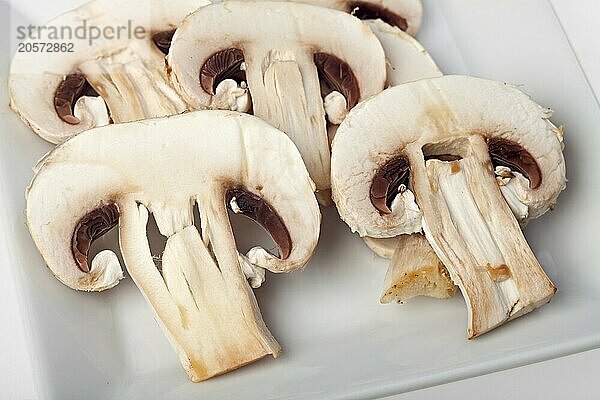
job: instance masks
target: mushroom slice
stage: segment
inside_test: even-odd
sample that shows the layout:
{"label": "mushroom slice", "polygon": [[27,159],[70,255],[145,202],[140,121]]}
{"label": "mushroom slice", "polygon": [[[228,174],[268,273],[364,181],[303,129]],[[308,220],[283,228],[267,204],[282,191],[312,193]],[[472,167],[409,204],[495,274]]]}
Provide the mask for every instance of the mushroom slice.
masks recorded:
{"label": "mushroom slice", "polygon": [[[395,28],[388,25],[381,21],[367,21],[382,44],[388,60],[387,71],[387,80],[389,87],[420,79],[442,76],[435,63],[428,54],[416,40]],[[505,149],[499,142],[495,145],[490,146],[490,154],[495,170],[497,182],[505,199],[521,225],[526,225],[528,221],[541,215],[554,205],[555,199],[550,198],[534,203],[529,195],[530,191],[529,182],[518,170],[511,170],[509,165],[499,152]],[[362,238],[366,245],[377,255],[390,260],[399,244],[401,238],[372,238],[367,236]],[[400,267],[391,262],[388,267],[388,274],[399,268],[411,268],[413,264],[409,263]],[[427,259],[429,252],[422,246],[425,253],[415,259]],[[562,130],[557,128],[557,136],[562,144]],[[417,265],[414,273],[422,267]],[[422,291],[422,295],[427,295],[426,291]],[[435,290],[432,296],[436,297]],[[448,285],[451,282],[448,277]],[[449,277],[448,273],[443,275]]]}
{"label": "mushroom slice", "polygon": [[[164,56],[170,46],[170,40],[176,27],[187,14],[200,7],[211,3],[206,0],[132,0],[124,4],[107,0],[94,0],[51,21],[40,30],[41,37],[27,40],[53,43],[72,46],[72,51],[36,52],[19,52],[13,58],[9,78],[10,107],[41,137],[52,143],[61,143],[84,130],[114,122],[124,122],[181,113],[187,109],[187,105],[170,85],[165,70]],[[81,26],[89,26],[89,33],[82,38],[76,33]],[[56,35],[69,35],[76,37],[64,37],[65,42],[56,42]]]}
{"label": "mushroom slice", "polygon": [[330,152],[325,121],[324,98],[335,92],[329,103],[342,115],[358,102],[381,91],[384,87],[386,74],[384,53],[376,37],[361,21],[342,12],[310,5],[288,2],[224,2],[204,7],[187,17],[175,34],[167,60],[172,71],[171,80],[186,101],[195,108],[221,108],[223,102],[216,98],[219,86],[229,79],[247,87],[251,98],[252,113],[287,133],[297,146],[319,191],[327,192],[329,188]]}
{"label": "mushroom slice", "polygon": [[306,3],[339,10],[349,13],[358,18],[364,20],[381,20],[389,26],[397,28],[412,36],[416,34],[420,27],[423,13],[422,5],[420,0],[293,0],[299,2]]}
{"label": "mushroom slice", "polygon": [[[503,83],[462,76],[446,76],[414,82],[388,89],[356,107],[341,124],[333,143],[332,158],[332,186],[333,198],[344,221],[361,236],[388,237],[424,230],[427,239],[461,291],[467,304],[469,319],[468,336],[475,337],[509,320],[524,314],[549,301],[556,289],[544,272],[527,243],[516,219],[503,197],[496,181],[489,151],[500,140],[508,146],[509,159],[525,172],[531,184],[529,195],[532,203],[540,206],[550,198],[553,203],[565,186],[565,165],[562,153],[562,143],[556,135],[556,128],[549,120],[549,113],[516,88]],[[387,211],[380,201],[380,187],[373,196],[373,185],[381,185],[379,177],[395,175],[388,167],[407,161],[409,170],[408,178],[422,217],[420,227],[405,211],[414,206],[399,192],[390,203],[386,200]],[[392,189],[398,182],[391,180],[389,185]]]}
{"label": "mushroom slice", "polygon": [[[199,381],[230,371],[270,354],[279,355],[280,347],[266,327],[244,272],[249,269],[256,273],[255,280],[259,280],[262,269],[278,272],[295,270],[306,263],[314,251],[319,236],[320,212],[313,193],[314,187],[298,151],[286,135],[255,117],[228,111],[202,111],[166,118],[111,125],[87,131],[58,146],[39,163],[27,194],[27,220],[32,237],[50,269],[59,280],[75,290],[100,291],[116,285],[123,275],[115,253],[105,249],[88,262],[89,244],[115,225],[119,225],[120,247],[128,272],[154,311],[191,379]],[[255,248],[247,255],[238,254],[227,209],[236,203],[237,211],[256,221],[269,231],[279,248],[279,256],[260,248]],[[154,217],[161,234],[167,237],[161,270],[157,269],[150,251],[146,230],[150,212]],[[194,225],[193,206],[199,207],[201,230]]]}

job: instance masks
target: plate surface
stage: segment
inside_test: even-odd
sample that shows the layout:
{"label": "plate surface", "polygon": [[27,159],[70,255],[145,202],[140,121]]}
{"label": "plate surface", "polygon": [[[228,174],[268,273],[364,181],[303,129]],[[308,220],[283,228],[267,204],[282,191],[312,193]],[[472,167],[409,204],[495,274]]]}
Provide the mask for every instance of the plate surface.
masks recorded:
{"label": "plate surface", "polygon": [[[26,344],[41,399],[87,398],[318,399],[374,398],[530,363],[600,346],[600,304],[599,233],[600,171],[594,167],[600,145],[600,110],[547,0],[510,1],[424,0],[425,18],[419,38],[446,73],[463,73],[520,84],[537,101],[556,110],[553,122],[564,125],[569,186],[553,212],[528,226],[525,233],[540,262],[560,290],[550,304],[476,340],[466,341],[466,313],[461,296],[448,301],[417,299],[403,305],[379,305],[378,300],[387,262],[373,256],[336,216],[335,209],[325,209],[322,236],[316,255],[304,271],[285,275],[268,275],[266,285],[255,291],[266,323],[285,350],[280,359],[267,358],[247,367],[200,384],[191,385],[143,299],[130,279],[101,294],[77,293],[60,284],[44,266],[26,230],[24,191],[31,177],[33,164],[50,146],[34,135],[6,107],[6,77],[9,51],[4,41],[0,86],[3,106],[0,115],[0,241],[6,249],[1,258],[16,280],[20,312],[26,324]],[[237,224],[242,251],[256,231],[243,224]],[[69,9],[74,1],[51,5],[56,11]]]}

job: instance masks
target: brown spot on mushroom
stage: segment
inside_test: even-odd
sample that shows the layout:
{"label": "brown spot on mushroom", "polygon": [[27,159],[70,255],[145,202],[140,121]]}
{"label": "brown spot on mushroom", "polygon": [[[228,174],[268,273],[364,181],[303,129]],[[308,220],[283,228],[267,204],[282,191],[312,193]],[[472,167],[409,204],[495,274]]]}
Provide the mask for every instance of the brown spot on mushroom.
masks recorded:
{"label": "brown spot on mushroom", "polygon": [[487,270],[492,280],[496,282],[501,282],[511,278],[512,275],[510,269],[507,265],[503,264],[495,267],[488,263],[487,266]]}
{"label": "brown spot on mushroom", "polygon": [[171,78],[172,72],[172,68],[168,63],[167,59],[165,57],[165,70],[168,78]]}
{"label": "brown spot on mushroom", "polygon": [[215,90],[219,83],[226,79],[234,79],[238,84],[242,81],[246,80],[245,71],[241,70],[241,65],[244,60],[244,55],[241,49],[229,48],[218,52],[209,57],[206,62],[202,65],[199,75],[201,86],[206,93],[215,94]]}
{"label": "brown spot on mushroom", "polygon": [[314,54],[314,62],[317,68],[319,77],[321,84],[325,86],[323,92],[327,94],[332,91],[336,91],[340,93],[345,97],[348,111],[357,104],[360,98],[360,90],[357,79],[349,65],[344,61],[333,55],[319,52]]}
{"label": "brown spot on mushroom", "polygon": [[388,214],[392,212],[390,208],[392,203],[398,192],[400,185],[408,182],[410,170],[408,159],[403,156],[398,156],[389,160],[377,170],[370,187],[370,197],[372,205],[382,214]]}
{"label": "brown spot on mushroom", "polygon": [[226,196],[227,207],[231,208],[231,200],[235,198],[235,202],[239,209],[237,212],[253,220],[266,230],[277,245],[279,249],[279,258],[283,260],[290,256],[292,248],[292,243],[290,235],[285,225],[277,213],[265,200],[260,197],[241,188],[232,188],[227,191]]}
{"label": "brown spot on mushroom", "polygon": [[72,125],[76,125],[80,123],[80,120],[73,115],[73,108],[77,100],[83,96],[99,96],[90,85],[84,75],[79,73],[74,73],[66,76],[57,88],[54,97],[54,107],[60,119]]}
{"label": "brown spot on mushroom", "polygon": [[174,28],[173,30],[164,31],[156,33],[152,36],[152,40],[155,45],[163,54],[167,55],[169,51],[171,44],[172,39],[175,32]]}
{"label": "brown spot on mushroom", "polygon": [[454,160],[455,161],[451,161],[451,173],[455,174],[456,173],[460,172],[461,168],[460,169],[460,165],[458,161]]}
{"label": "brown spot on mushroom", "polygon": [[524,175],[529,180],[531,189],[535,189],[540,186],[542,179],[542,173],[537,163],[531,154],[518,143],[502,138],[489,138],[487,141],[490,157],[494,166],[505,166]]}
{"label": "brown spot on mushroom", "polygon": [[92,242],[105,234],[118,223],[119,215],[118,208],[113,202],[99,207],[93,210],[87,214],[80,220],[75,229],[72,236],[72,252],[76,263],[81,271],[86,272],[90,272],[88,261],[88,253]]}
{"label": "brown spot on mushroom", "polygon": [[360,1],[349,2],[349,12],[354,16],[362,20],[369,19],[380,19],[388,24],[397,27],[403,31],[407,31],[408,25],[406,19],[388,9],[381,6]]}

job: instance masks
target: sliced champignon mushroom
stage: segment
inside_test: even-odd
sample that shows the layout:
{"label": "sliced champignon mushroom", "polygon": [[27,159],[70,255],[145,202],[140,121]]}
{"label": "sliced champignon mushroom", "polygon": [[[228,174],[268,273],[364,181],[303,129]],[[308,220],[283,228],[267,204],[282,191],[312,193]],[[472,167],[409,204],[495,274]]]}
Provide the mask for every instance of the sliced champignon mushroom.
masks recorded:
{"label": "sliced champignon mushroom", "polygon": [[[264,268],[274,272],[289,272],[305,264],[314,251],[319,236],[320,212],[313,193],[314,187],[298,151],[286,135],[255,117],[228,111],[199,111],[178,116],[112,125],[87,131],[58,146],[40,162],[27,194],[27,220],[32,237],[49,267],[59,280],[73,289],[89,291],[103,290],[116,285],[123,275],[115,253],[105,249],[88,262],[90,243],[118,223],[121,250],[128,272],[154,311],[192,380],[199,381],[237,368],[269,354],[279,355],[280,347],[265,326],[255,299],[244,275],[250,269],[258,283]],[[246,255],[238,254],[228,215],[228,206],[253,219],[269,232],[280,249],[278,257],[257,246]],[[167,237],[160,271],[154,264],[146,232],[149,213],[153,214],[161,234]],[[201,230],[194,225],[193,206],[199,207]]]}
{"label": "sliced champignon mushroom", "polygon": [[[332,186],[333,198],[342,217],[351,228],[362,236],[387,237],[424,230],[426,237],[462,292],[467,304],[469,319],[468,337],[475,337],[509,320],[524,314],[549,301],[556,289],[542,269],[526,241],[516,219],[503,197],[497,184],[490,150],[501,140],[507,144],[504,154],[533,180],[528,196],[532,204],[540,210],[549,209],[565,186],[565,168],[561,140],[554,125],[549,120],[549,112],[513,86],[497,82],[462,76],[446,76],[423,80],[388,89],[355,107],[340,126],[332,148]],[[394,199],[389,213],[377,206],[378,202],[371,195],[371,188],[381,169],[397,158],[407,159],[410,167],[409,179],[422,219],[409,218],[405,210],[414,206],[401,191]]]}
{"label": "sliced champignon mushroom", "polygon": [[[341,116],[358,102],[382,90],[385,82],[385,60],[383,51],[377,39],[362,22],[342,12],[309,5],[287,2],[225,2],[204,7],[187,17],[175,34],[167,60],[172,71],[171,80],[186,101],[195,108],[222,108],[239,107],[230,97],[231,90],[247,89],[251,98],[252,113],[287,133],[297,146],[319,191],[326,192],[329,188],[330,155],[324,107],[334,107]],[[219,90],[224,84],[228,87],[219,96]],[[324,98],[330,95],[328,104],[324,106]]]}
{"label": "sliced champignon mushroom", "polygon": [[[419,79],[437,77],[442,75],[435,63],[428,54],[416,40],[395,28],[380,21],[367,21],[382,44],[388,60],[387,71],[387,82],[389,86],[394,86]],[[549,208],[540,206],[531,202],[532,198],[528,195],[530,191],[529,182],[521,173],[518,168],[511,170],[511,164],[499,152],[504,151],[505,147],[501,146],[502,140],[495,143],[490,141],[490,157],[495,168],[497,182],[505,199],[521,225],[524,226],[530,219],[539,217]],[[400,238],[373,238],[366,236],[362,239],[371,250],[380,257],[391,259],[398,246]],[[399,267],[392,261],[388,267],[388,275],[399,268],[404,271],[408,268],[415,267],[415,271],[421,268],[410,263]],[[420,258],[426,260],[430,252],[423,246],[412,249],[423,249],[425,253]],[[546,205],[551,204],[553,200],[549,198],[540,203]],[[435,298],[436,291],[431,291]],[[405,258],[398,258],[398,260],[405,260]],[[422,294],[427,295],[425,290]],[[562,140],[562,135],[558,137]]]}
{"label": "sliced champignon mushroom", "polygon": [[[71,52],[21,52],[16,54],[12,62],[9,79],[10,106],[21,118],[29,126],[44,139],[53,143],[60,143],[85,130],[113,122],[117,123],[181,113],[187,109],[187,105],[170,85],[165,70],[164,53],[168,52],[171,38],[176,27],[187,14],[200,7],[211,3],[206,0],[133,0],[123,4],[106,0],[94,0],[49,22],[40,33],[42,37],[28,40],[60,43],[48,38],[55,32],[67,32],[66,27],[73,31],[84,23],[104,33],[98,39],[72,37],[63,39],[73,46]],[[125,31],[126,26],[134,27]]]}
{"label": "sliced champignon mushroom", "polygon": [[390,26],[395,27],[403,31],[412,36],[416,34],[420,27],[423,13],[421,0],[292,0],[295,1],[335,9],[349,13],[362,20],[380,20]]}
{"label": "sliced champignon mushroom", "polygon": [[[434,62],[420,45],[413,39],[397,29],[389,26],[381,21],[367,21],[382,44],[388,59],[388,85],[392,86],[420,79],[438,76],[442,75]],[[510,144],[499,139],[488,142],[490,156],[495,169],[497,182],[505,199],[521,225],[526,225],[529,220],[539,217],[553,205],[554,199],[550,198],[540,201],[528,195],[531,191],[529,180],[522,174],[526,171],[510,162],[510,158],[519,158],[518,152],[510,152]],[[398,246],[400,238],[373,238],[366,236],[362,239],[371,250],[381,257],[391,259]],[[404,271],[408,268],[415,267],[415,272],[421,268],[410,263],[400,266],[391,261],[388,268],[388,275],[399,268]],[[426,260],[430,252],[423,246],[412,249],[422,249],[426,252],[419,258]],[[557,136],[562,143],[562,129],[556,128]],[[432,295],[436,296],[436,291],[432,290]],[[401,261],[406,258],[396,258]],[[422,294],[427,295],[425,290]]]}

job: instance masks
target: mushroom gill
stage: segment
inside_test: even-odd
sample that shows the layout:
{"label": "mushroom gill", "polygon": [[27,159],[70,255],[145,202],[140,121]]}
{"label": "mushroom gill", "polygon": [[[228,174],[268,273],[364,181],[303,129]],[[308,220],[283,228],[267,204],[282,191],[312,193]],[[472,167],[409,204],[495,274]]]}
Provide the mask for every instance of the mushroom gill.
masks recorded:
{"label": "mushroom gill", "polygon": [[227,79],[234,79],[238,84],[246,80],[245,73],[242,69],[242,64],[244,61],[244,55],[241,49],[233,48],[229,48],[217,52],[207,59],[200,69],[199,77],[201,86],[206,93],[214,94],[219,83]]}
{"label": "mushroom gill", "polygon": [[275,210],[269,203],[262,198],[241,188],[230,188],[226,194],[226,201],[227,205],[234,213],[243,215],[259,224],[268,233],[279,248],[279,258],[283,260],[289,257],[292,249],[292,241],[289,232],[286,227],[281,218]]}
{"label": "mushroom gill", "polygon": [[86,214],[79,222],[75,228],[72,237],[72,241],[71,245],[73,256],[77,265],[82,272],[90,272],[88,260],[88,255],[91,244],[97,239],[105,234],[118,224],[119,216],[119,212],[115,203],[109,203],[102,205]]}
{"label": "mushroom gill", "polygon": [[77,72],[65,76],[58,86],[55,92],[53,101],[55,110],[61,120],[75,126],[80,123],[79,118],[75,117],[73,108],[78,99],[84,96],[98,97],[99,95],[91,86],[83,74]]}
{"label": "mushroom gill", "polygon": [[172,39],[175,32],[175,29],[171,30],[163,31],[155,33],[152,37],[152,40],[155,45],[162,53],[166,55],[168,54]]}
{"label": "mushroom gill", "polygon": [[342,94],[346,100],[346,108],[349,110],[357,104],[361,96],[357,79],[350,66],[343,60],[331,54],[319,52],[314,54],[314,60],[322,86],[322,92],[325,94],[336,91]]}
{"label": "mushroom gill", "polygon": [[399,14],[393,12],[389,9],[376,4],[360,1],[354,1],[349,3],[349,12],[356,17],[362,20],[373,20],[380,19],[390,25],[397,27],[403,31],[407,31],[408,25],[407,20]]}

